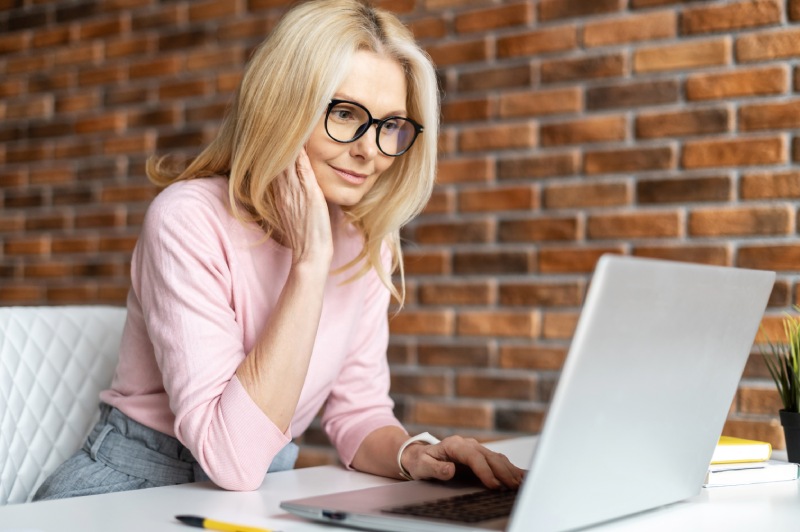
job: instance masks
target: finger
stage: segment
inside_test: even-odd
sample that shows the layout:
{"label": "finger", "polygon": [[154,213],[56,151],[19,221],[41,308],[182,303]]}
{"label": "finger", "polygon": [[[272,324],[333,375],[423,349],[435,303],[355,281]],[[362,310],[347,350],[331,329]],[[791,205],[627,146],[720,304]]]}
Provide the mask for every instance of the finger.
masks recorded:
{"label": "finger", "polygon": [[448,458],[469,467],[485,486],[496,489],[504,486],[512,488],[518,487],[521,481],[522,471],[517,468],[503,455],[490,450],[473,439],[456,437],[445,440],[443,448]]}
{"label": "finger", "polygon": [[516,488],[520,486],[523,478],[524,472],[509,461],[505,455],[488,451],[492,454],[487,455],[487,461],[497,479],[505,486],[511,488]]}
{"label": "finger", "polygon": [[416,451],[416,455],[407,468],[413,479],[427,479],[434,478],[440,480],[449,480],[455,475],[456,467],[454,463],[445,459],[443,460],[438,457],[443,456],[436,448],[440,444],[427,446],[416,445],[409,448],[409,451]]}

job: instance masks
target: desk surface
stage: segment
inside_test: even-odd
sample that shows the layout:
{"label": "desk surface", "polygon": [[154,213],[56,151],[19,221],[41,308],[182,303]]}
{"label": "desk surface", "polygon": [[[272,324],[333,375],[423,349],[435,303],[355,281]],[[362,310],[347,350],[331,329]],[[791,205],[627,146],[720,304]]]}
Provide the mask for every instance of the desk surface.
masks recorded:
{"label": "desk surface", "polygon": [[[194,514],[226,521],[280,530],[284,532],[333,531],[331,527],[309,523],[286,513],[278,507],[281,500],[387,484],[397,481],[351,471],[337,466],[323,466],[269,474],[260,489],[252,492],[225,492],[207,482],[61,500],[0,507],[0,532],[188,532],[192,529],[173,520],[176,514]],[[710,530],[743,531],[747,530],[796,531],[800,522],[800,481],[706,489],[690,499],[594,528],[599,531],[706,531]],[[517,465],[527,468],[534,438],[521,438],[493,443],[488,446],[507,455]]]}

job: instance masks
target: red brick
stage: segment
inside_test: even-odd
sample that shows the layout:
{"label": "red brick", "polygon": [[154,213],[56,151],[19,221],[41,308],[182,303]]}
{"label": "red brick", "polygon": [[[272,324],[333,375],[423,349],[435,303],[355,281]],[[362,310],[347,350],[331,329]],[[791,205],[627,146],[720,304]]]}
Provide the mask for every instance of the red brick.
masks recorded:
{"label": "red brick", "polygon": [[735,46],[735,53],[738,61],[743,62],[763,61],[800,56],[800,29],[791,28],[786,30],[772,31],[766,31],[754,34],[746,34],[736,39]]}
{"label": "red brick", "polygon": [[459,33],[464,33],[482,31],[493,29],[504,28],[528,24],[533,21],[533,11],[532,6],[528,2],[472,11],[457,15],[454,20],[454,24],[455,30]]}
{"label": "red brick", "polygon": [[122,17],[117,17],[91,20],[83,22],[78,25],[77,36],[80,41],[84,41],[94,39],[107,39],[119,35],[125,31],[127,25]]}
{"label": "red brick", "polygon": [[391,390],[392,394],[408,394],[418,396],[441,396],[448,395],[450,388],[448,376],[441,374],[429,374],[417,372],[406,374],[402,374],[392,370],[391,377]]}
{"label": "red brick", "polygon": [[540,409],[523,409],[516,406],[512,408],[498,408],[495,417],[495,424],[497,430],[523,433],[528,434],[540,433],[543,427],[545,416],[545,412]]}
{"label": "red brick", "polygon": [[648,211],[640,212],[590,215],[587,221],[587,237],[592,239],[643,238],[672,238],[682,236],[682,218],[680,212],[670,211],[657,212]]}
{"label": "red brick", "polygon": [[220,70],[225,68],[229,68],[233,65],[243,64],[245,61],[243,54],[243,50],[239,47],[230,47],[217,50],[205,50],[193,51],[187,54],[185,62],[185,66],[186,70],[191,72],[198,71],[204,72]]}
{"label": "red brick", "polygon": [[491,102],[486,98],[469,100],[451,101],[445,102],[442,107],[442,112],[443,120],[448,123],[456,122],[484,120],[490,118],[492,111]]}
{"label": "red brick", "polygon": [[463,311],[458,314],[456,332],[462,336],[488,336],[511,337],[534,337],[538,335],[541,327],[539,313],[535,311],[527,312]]}
{"label": "red brick", "polygon": [[625,140],[627,133],[627,118],[622,115],[611,115],[607,116],[585,118],[580,120],[542,125],[540,129],[541,146],[551,146],[569,144],[580,144],[596,142],[617,141]]}
{"label": "red brick", "polygon": [[591,182],[587,183],[561,184],[551,185],[544,189],[543,204],[545,208],[551,209],[597,207],[598,206],[610,207],[627,205],[631,203],[632,196],[629,185],[624,182]]}
{"label": "red brick", "polygon": [[463,42],[455,42],[428,46],[426,49],[434,63],[439,67],[484,61],[491,57],[491,50],[489,41],[485,39]]}
{"label": "red brick", "polygon": [[789,206],[772,206],[768,207],[735,207],[695,210],[690,212],[688,222],[689,234],[693,236],[706,237],[729,236],[778,235],[785,235],[793,231],[793,224],[794,218],[792,210]]}
{"label": "red brick", "polygon": [[502,159],[498,163],[498,179],[531,178],[547,178],[558,176],[574,175],[578,172],[580,158],[577,152],[570,152]]}
{"label": "red brick", "polygon": [[697,168],[777,164],[786,162],[787,152],[785,140],[781,137],[759,137],[694,141],[685,143],[681,157],[681,164],[686,168]]}
{"label": "red brick", "polygon": [[526,346],[520,346],[511,345],[501,347],[499,357],[500,363],[500,367],[511,369],[526,369],[552,371],[556,371],[561,369],[566,358],[567,351],[565,347],[542,346],[538,345]]}
{"label": "red brick", "polygon": [[512,282],[501,284],[499,288],[499,304],[504,306],[545,307],[576,307],[581,305],[584,289],[581,282],[549,282],[522,282],[518,283]]}
{"label": "red brick", "polygon": [[456,379],[456,395],[464,397],[495,399],[532,400],[536,398],[537,390],[537,380],[533,375],[527,376],[488,376],[483,374],[469,373],[460,373]]}
{"label": "red brick", "polygon": [[616,19],[604,19],[596,22],[591,20],[586,21],[583,32],[583,42],[585,46],[592,47],[669,38],[676,36],[677,14],[672,11],[662,11],[652,13],[637,15]]}
{"label": "red brick", "polygon": [[722,175],[718,176],[691,176],[670,178],[644,179],[638,180],[636,186],[636,196],[638,204],[687,203],[706,201],[729,201],[733,199],[733,183],[729,176]]}
{"label": "red brick", "polygon": [[723,266],[732,266],[731,250],[726,245],[718,246],[702,246],[692,245],[690,246],[634,246],[632,254],[635,256],[667,260],[705,264]]}
{"label": "red brick", "polygon": [[25,50],[30,46],[31,36],[29,32],[15,32],[13,33],[7,33],[3,35],[0,35],[0,54],[11,54],[21,52]]}
{"label": "red brick", "polygon": [[635,72],[642,73],[691,69],[696,68],[725,65],[731,63],[731,42],[727,37],[712,40],[684,42],[676,44],[640,49],[633,52],[633,68]]}
{"label": "red brick", "polygon": [[490,429],[492,424],[492,413],[490,404],[475,405],[471,404],[462,405],[458,404],[450,404],[427,401],[415,401],[410,416],[410,422],[431,425],[442,425],[450,427],[456,427],[482,429]]}
{"label": "red brick", "polygon": [[[71,39],[71,32],[69,27],[65,26],[49,28],[36,31],[31,37],[31,46],[38,48],[53,47],[68,44]],[[17,33],[11,35],[22,36],[27,36],[25,33],[21,34]]]}
{"label": "red brick", "polygon": [[416,251],[408,250],[403,253],[403,259],[407,275],[421,275],[432,274],[445,275],[450,273],[450,254],[445,251]]}
{"label": "red brick", "polygon": [[453,258],[453,273],[460,274],[495,274],[528,273],[534,271],[535,264],[533,251],[480,251],[478,252],[457,252]]}
{"label": "red brick", "polygon": [[488,367],[491,361],[492,353],[488,345],[484,344],[470,344],[465,345],[453,344],[442,345],[436,344],[421,344],[418,348],[418,356],[419,364],[426,366],[465,367]]}
{"label": "red brick", "polygon": [[98,240],[98,250],[102,252],[117,252],[132,253],[135,245],[138,239],[137,235],[122,235],[118,236],[101,236]]}
{"label": "red brick", "polygon": [[453,334],[454,330],[455,320],[453,312],[449,310],[435,311],[414,311],[406,309],[400,313],[390,318],[389,323],[391,334],[435,335],[441,335],[448,336]]}
{"label": "red brick", "polygon": [[417,40],[443,38],[447,33],[447,27],[444,19],[440,17],[431,16],[409,21],[407,25],[414,35]]}
{"label": "red brick", "polygon": [[459,73],[457,84],[458,91],[465,92],[528,86],[532,83],[533,76],[529,65],[516,65],[514,66],[508,66],[485,68]]}
{"label": "red brick", "polygon": [[0,286],[0,302],[7,306],[17,304],[29,304],[43,301],[45,295],[45,291],[43,287],[39,285],[29,284],[23,284],[18,282],[13,286]]}
{"label": "red brick", "polygon": [[434,190],[434,191],[421,213],[425,215],[454,213],[455,209],[455,191],[451,190]]}
{"label": "red brick", "polygon": [[168,55],[155,58],[149,58],[135,62],[130,65],[128,74],[129,78],[133,80],[147,78],[169,77],[179,73],[183,65],[183,60],[177,55]]}
{"label": "red brick", "polygon": [[447,223],[434,223],[418,224],[415,229],[416,241],[422,244],[472,243],[489,242],[494,232],[494,227],[490,220],[470,220],[470,221]]}
{"label": "red brick", "polygon": [[489,283],[485,282],[478,283],[460,282],[458,283],[423,283],[419,289],[419,299],[421,304],[426,305],[489,305],[493,303],[494,297],[494,289]]}
{"label": "red brick", "polygon": [[201,2],[190,2],[188,9],[189,20],[192,22],[217,20],[233,16],[239,12],[239,3],[228,0],[208,0]]}
{"label": "red brick", "polygon": [[595,79],[620,77],[625,75],[629,69],[625,55],[621,53],[587,57],[581,57],[574,59],[566,59],[562,58],[542,62],[540,68],[541,82],[546,83],[553,83],[573,81],[581,81]]}
{"label": "red brick", "polygon": [[745,105],[740,107],[738,116],[739,128],[742,131],[767,130],[797,128],[800,124],[800,99],[787,102],[763,104]]}
{"label": "red brick", "polygon": [[571,339],[577,325],[579,314],[575,312],[562,312],[546,311],[543,316],[542,337],[548,340],[567,340]]}
{"label": "red brick", "polygon": [[77,120],[75,127],[76,134],[85,134],[103,132],[120,132],[126,127],[126,116],[122,113],[105,113]]}
{"label": "red brick", "polygon": [[688,77],[686,83],[686,96],[690,100],[722,99],[743,96],[756,96],[776,94],[784,94],[788,89],[788,74],[786,68],[782,66],[732,71],[728,72],[695,74]]}
{"label": "red brick", "polygon": [[465,151],[501,150],[532,147],[536,145],[536,129],[534,125],[529,123],[521,124],[507,124],[465,128],[461,133],[459,139],[459,149]]}
{"label": "red brick", "polygon": [[519,186],[489,189],[478,189],[462,190],[459,195],[458,207],[461,212],[474,212],[528,210],[538,207],[539,197],[536,189],[529,186]]}
{"label": "red brick", "polygon": [[82,69],[78,72],[78,83],[80,87],[100,85],[114,85],[122,83],[126,77],[126,68],[122,65],[114,65],[106,66],[95,66]]}
{"label": "red brick", "polygon": [[747,174],[742,176],[740,180],[740,197],[745,200],[760,199],[777,199],[800,198],[800,172],[792,171],[786,172]]}
{"label": "red brick", "polygon": [[500,222],[497,239],[501,242],[534,242],[541,241],[578,240],[582,230],[582,225],[578,218],[574,217],[545,217],[533,219],[515,220],[505,220]]}
{"label": "red brick", "polygon": [[726,5],[717,5],[705,7],[690,8],[683,11],[681,18],[681,33],[690,34],[716,32],[776,24],[780,24],[782,16],[782,7],[778,0],[749,0],[736,2]]}
{"label": "red brick", "polygon": [[621,11],[626,3],[622,0],[594,0],[590,2],[579,0],[541,0],[538,7],[539,20],[546,21],[559,19],[611,13]]}
{"label": "red brick", "polygon": [[579,88],[572,87],[568,88],[543,91],[541,90],[500,94],[499,100],[499,114],[501,118],[506,118],[524,116],[533,116],[579,112],[582,107],[582,94]]}
{"label": "red brick", "polygon": [[669,169],[675,167],[675,155],[671,147],[665,146],[663,147],[623,149],[618,150],[587,152],[584,156],[584,172],[588,174],[594,174],[628,172]]}
{"label": "red brick", "polygon": [[636,117],[635,126],[637,138],[661,138],[666,137],[671,138],[689,135],[696,135],[727,132],[730,128],[730,114],[727,108],[710,108],[706,109],[697,109],[675,112],[643,114]]}
{"label": "red brick", "polygon": [[657,80],[655,81],[647,81],[627,82],[619,84],[599,87],[593,87],[586,89],[586,108],[590,110],[618,109],[672,103],[678,103],[680,95],[679,86],[677,80]]}
{"label": "red brick", "polygon": [[597,262],[602,255],[607,253],[618,254],[624,254],[623,246],[610,246],[599,248],[543,248],[539,250],[538,270],[542,273],[546,274],[563,273],[589,273],[593,272]]}
{"label": "red brick", "polygon": [[737,410],[742,413],[747,414],[773,414],[783,408],[780,396],[775,386],[771,386],[765,388],[745,387],[740,387],[737,392],[736,399],[738,406]]}
{"label": "red brick", "polygon": [[51,242],[49,238],[45,236],[36,237],[5,238],[2,250],[4,254],[13,256],[30,255],[45,255],[49,253],[51,249]]}
{"label": "red brick", "polygon": [[438,159],[437,182],[441,184],[447,184],[467,182],[488,182],[494,180],[494,164],[490,158],[473,158],[469,159]]}
{"label": "red brick", "polygon": [[552,27],[521,34],[497,38],[497,57],[502,58],[509,58],[523,56],[533,56],[544,53],[570,50],[576,48],[578,44],[576,26]]}
{"label": "red brick", "polygon": [[55,52],[56,63],[60,66],[69,66],[90,65],[100,60],[103,56],[104,51],[100,42],[85,42],[83,43],[77,43],[67,47],[59,49]]}

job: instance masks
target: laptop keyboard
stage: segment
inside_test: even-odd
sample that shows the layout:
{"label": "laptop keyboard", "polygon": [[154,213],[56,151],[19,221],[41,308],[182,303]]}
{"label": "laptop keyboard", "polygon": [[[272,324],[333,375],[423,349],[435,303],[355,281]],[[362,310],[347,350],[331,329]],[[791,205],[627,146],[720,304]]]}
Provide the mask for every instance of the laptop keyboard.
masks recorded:
{"label": "laptop keyboard", "polygon": [[467,523],[474,523],[497,518],[509,516],[517,494],[517,490],[486,490],[462,495],[458,495],[437,500],[411,504],[384,509],[384,512],[403,515],[442,519]]}

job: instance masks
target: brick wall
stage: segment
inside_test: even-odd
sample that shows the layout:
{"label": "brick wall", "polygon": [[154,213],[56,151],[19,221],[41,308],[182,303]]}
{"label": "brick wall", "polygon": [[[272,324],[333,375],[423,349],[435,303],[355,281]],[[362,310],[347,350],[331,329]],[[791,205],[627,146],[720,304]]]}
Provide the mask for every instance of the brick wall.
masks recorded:
{"label": "brick wall", "polygon": [[[800,171],[800,0],[696,1],[662,0],[383,0],[407,22],[438,65],[444,100],[438,187],[424,214],[405,231],[409,290],[407,308],[391,321],[393,388],[398,414],[412,431],[457,432],[487,439],[539,430],[561,367],[595,261],[604,252],[776,270],[779,275],[764,324],[777,337],[782,312],[800,300],[800,243],[797,219]],[[152,152],[193,154],[212,137],[251,50],[264,37],[289,2],[285,0],[160,1],[152,0],[0,1],[0,304],[123,303],[128,284],[128,265],[144,211],[156,192],[144,176],[144,160]],[[779,400],[758,356],[752,356],[730,412],[727,433],[765,439],[782,448],[782,432],[775,418]],[[305,436],[301,464],[323,463],[334,459],[317,427]]]}

